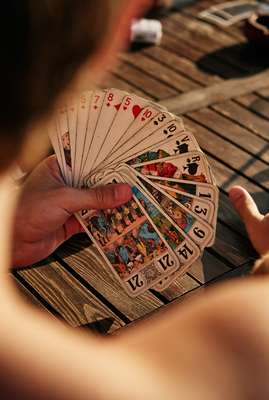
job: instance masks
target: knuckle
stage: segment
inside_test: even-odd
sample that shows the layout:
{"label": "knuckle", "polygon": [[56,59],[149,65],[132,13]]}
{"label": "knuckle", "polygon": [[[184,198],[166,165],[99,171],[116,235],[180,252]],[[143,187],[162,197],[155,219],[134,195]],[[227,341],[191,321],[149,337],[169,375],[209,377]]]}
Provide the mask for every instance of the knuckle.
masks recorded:
{"label": "knuckle", "polygon": [[105,192],[104,187],[101,186],[94,189],[94,194],[97,207],[98,206],[100,206],[104,204],[106,200],[106,196]]}

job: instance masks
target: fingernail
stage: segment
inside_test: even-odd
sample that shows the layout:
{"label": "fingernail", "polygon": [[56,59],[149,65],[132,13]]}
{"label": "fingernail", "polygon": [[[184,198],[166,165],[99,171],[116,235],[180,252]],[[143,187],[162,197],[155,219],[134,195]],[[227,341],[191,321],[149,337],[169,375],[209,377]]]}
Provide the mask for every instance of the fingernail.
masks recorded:
{"label": "fingernail", "polygon": [[244,197],[244,192],[241,188],[237,187],[235,187],[231,189],[229,193],[229,196],[232,200],[237,201],[240,199]]}

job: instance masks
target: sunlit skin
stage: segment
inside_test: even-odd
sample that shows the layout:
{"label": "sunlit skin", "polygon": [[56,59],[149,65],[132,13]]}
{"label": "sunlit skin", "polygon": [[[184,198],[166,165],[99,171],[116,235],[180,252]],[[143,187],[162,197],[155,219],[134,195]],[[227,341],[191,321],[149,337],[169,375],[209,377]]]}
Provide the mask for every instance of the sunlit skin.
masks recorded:
{"label": "sunlit skin", "polygon": [[[269,368],[269,288],[267,275],[218,285],[180,305],[174,304],[162,311],[113,337],[101,338],[72,329],[23,303],[11,283],[7,272],[12,264],[22,265],[46,256],[66,238],[80,230],[71,214],[80,208],[96,206],[96,198],[104,198],[103,207],[110,207],[126,200],[130,195],[128,186],[121,187],[116,197],[114,191],[98,193],[75,192],[64,187],[53,159],[49,159],[37,168],[27,182],[21,194],[12,186],[8,177],[10,170],[0,176],[0,218],[2,228],[0,232],[0,310],[1,316],[0,339],[0,369],[1,399],[82,400],[145,400],[211,399],[236,400],[255,399],[264,400],[269,398],[268,372]],[[269,229],[268,217],[260,215],[253,201],[244,189],[236,187],[231,190],[230,197],[245,223],[251,240],[257,251],[264,255],[269,249],[268,239]],[[121,47],[120,33],[121,23],[126,27],[126,18],[140,1],[130,1],[124,10],[114,33],[115,41],[110,47],[96,55],[92,71],[102,71],[107,59],[112,60],[116,49]],[[43,229],[36,229],[36,219],[42,208],[42,216],[39,222]],[[41,201],[45,195],[50,199],[47,203]]]}

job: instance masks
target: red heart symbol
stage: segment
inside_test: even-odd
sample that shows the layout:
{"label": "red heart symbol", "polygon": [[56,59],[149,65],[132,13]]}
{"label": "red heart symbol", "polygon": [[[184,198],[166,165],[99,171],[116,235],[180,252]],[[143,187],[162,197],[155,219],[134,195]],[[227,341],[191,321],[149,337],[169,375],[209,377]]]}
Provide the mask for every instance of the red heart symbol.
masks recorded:
{"label": "red heart symbol", "polygon": [[145,119],[144,116],[141,120],[142,121],[146,120]]}
{"label": "red heart symbol", "polygon": [[114,106],[116,109],[118,111],[121,105],[121,103],[118,104]]}
{"label": "red heart symbol", "polygon": [[133,115],[135,119],[137,116],[138,116],[142,109],[139,105],[134,105],[132,109]]}
{"label": "red heart symbol", "polygon": [[123,110],[127,110],[127,107],[125,106],[124,105]]}

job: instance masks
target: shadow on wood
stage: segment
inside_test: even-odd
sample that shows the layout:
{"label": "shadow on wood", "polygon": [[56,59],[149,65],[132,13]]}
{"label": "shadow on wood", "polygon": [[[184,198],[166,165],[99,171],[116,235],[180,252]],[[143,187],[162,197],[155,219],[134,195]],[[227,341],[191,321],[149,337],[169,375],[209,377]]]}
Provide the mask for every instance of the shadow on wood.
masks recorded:
{"label": "shadow on wood", "polygon": [[228,78],[244,77],[252,75],[256,73],[260,72],[269,67],[269,60],[267,54],[247,43],[243,43],[227,47],[224,47],[219,50],[209,53],[202,57],[197,63],[198,67],[202,70],[208,71],[208,66],[212,57],[220,59],[225,60],[226,63],[236,66],[236,69],[231,69],[230,76],[225,76],[226,80]]}

